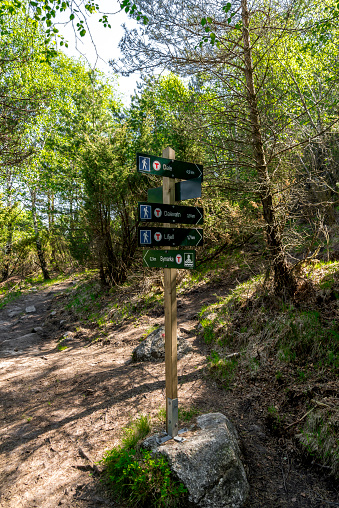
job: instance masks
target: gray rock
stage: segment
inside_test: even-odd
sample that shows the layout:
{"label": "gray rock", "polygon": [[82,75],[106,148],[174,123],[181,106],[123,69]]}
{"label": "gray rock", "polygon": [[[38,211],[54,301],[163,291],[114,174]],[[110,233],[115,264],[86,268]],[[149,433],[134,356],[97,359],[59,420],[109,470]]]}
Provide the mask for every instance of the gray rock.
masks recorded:
{"label": "gray rock", "polygon": [[50,314],[50,316],[55,316],[56,315],[56,311],[52,311]]}
{"label": "gray rock", "polygon": [[37,333],[43,330],[44,329],[40,326],[36,327],[35,326],[32,330],[32,333]]}
{"label": "gray rock", "polygon": [[257,435],[260,439],[266,439],[266,434],[265,434],[260,426],[254,424],[249,427],[249,430],[252,435],[253,434]]}
{"label": "gray rock", "polygon": [[[154,361],[159,359],[164,360],[165,358],[165,330],[164,325],[154,331],[148,335],[144,341],[133,350],[132,357],[133,361]],[[187,343],[186,339],[178,336],[177,338],[178,346],[177,350],[178,352],[178,358],[183,356],[192,350],[191,346]]]}
{"label": "gray rock", "polygon": [[18,315],[22,312],[22,309],[19,307],[15,307],[11,309],[10,308],[7,313],[10,318],[11,318]]}
{"label": "gray rock", "polygon": [[36,308],[33,304],[32,306],[28,306],[25,308],[25,312],[28,313],[32,313],[36,312]]}
{"label": "gray rock", "polygon": [[187,436],[184,442],[179,443],[171,440],[155,448],[155,443],[149,437],[149,448],[166,457],[172,470],[188,490],[189,501],[202,508],[239,508],[243,506],[249,491],[249,487],[243,465],[241,461],[241,457],[236,430],[230,421],[222,413],[211,413],[197,417],[198,430]]}

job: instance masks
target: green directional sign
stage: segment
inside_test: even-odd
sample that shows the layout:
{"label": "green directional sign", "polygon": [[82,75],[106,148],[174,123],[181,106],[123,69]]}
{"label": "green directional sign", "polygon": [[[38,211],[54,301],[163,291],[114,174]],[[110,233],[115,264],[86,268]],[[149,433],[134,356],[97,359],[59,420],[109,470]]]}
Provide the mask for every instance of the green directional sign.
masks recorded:
{"label": "green directional sign", "polygon": [[150,268],[154,267],[163,268],[192,269],[195,269],[196,265],[196,258],[194,250],[145,250],[143,254],[143,266]]}
{"label": "green directional sign", "polygon": [[152,246],[201,246],[203,243],[203,230],[199,228],[185,229],[187,228],[174,228],[152,227],[146,227],[138,227],[138,244],[143,247]]}
{"label": "green directional sign", "polygon": [[191,224],[203,224],[203,208],[199,207],[194,207],[152,203],[146,202],[138,203],[138,208],[139,220],[147,222],[151,222]]}
{"label": "green directional sign", "polygon": [[137,171],[142,173],[181,179],[188,180],[199,178],[203,179],[203,167],[202,165],[154,156],[146,154],[137,153]]}

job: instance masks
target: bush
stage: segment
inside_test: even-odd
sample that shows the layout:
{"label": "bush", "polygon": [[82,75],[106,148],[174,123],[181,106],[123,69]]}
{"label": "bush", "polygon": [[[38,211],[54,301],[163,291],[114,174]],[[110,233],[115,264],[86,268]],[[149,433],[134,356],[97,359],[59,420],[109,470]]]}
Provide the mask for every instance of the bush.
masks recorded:
{"label": "bush", "polygon": [[138,446],[138,444],[150,431],[149,419],[145,416],[140,416],[137,420],[131,423],[124,431],[124,436],[121,447],[116,447],[106,453],[102,461],[105,467],[104,472],[104,480],[109,488],[121,498],[127,500],[131,506],[145,506],[157,508],[165,508],[187,506],[187,491],[182,484],[175,479],[166,460],[163,456],[153,456],[152,453]]}

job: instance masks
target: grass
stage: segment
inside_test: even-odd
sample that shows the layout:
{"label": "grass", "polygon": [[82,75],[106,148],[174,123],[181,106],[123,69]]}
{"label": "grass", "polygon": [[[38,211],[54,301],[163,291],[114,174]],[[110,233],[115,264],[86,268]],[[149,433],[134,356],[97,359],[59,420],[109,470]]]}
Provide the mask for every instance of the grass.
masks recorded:
{"label": "grass", "polygon": [[[17,290],[6,294],[6,292],[5,291],[1,292],[5,295],[1,298],[0,305],[0,310],[6,306],[6,305],[15,301],[22,295],[22,291],[21,290]],[[1,293],[0,295],[1,297]]]}
{"label": "grass", "polygon": [[59,351],[63,351],[69,348],[68,347],[68,346],[60,344],[58,344],[58,349]]}
{"label": "grass", "polygon": [[305,452],[330,470],[335,477],[339,479],[339,411],[331,408],[322,411],[318,410],[310,413],[300,434],[296,436]]}
{"label": "grass", "polygon": [[144,439],[150,432],[151,430],[150,422],[148,416],[142,415],[135,420],[130,423],[123,431],[124,436],[122,440],[123,448],[128,449],[135,448],[140,440]]}
{"label": "grass", "polygon": [[222,358],[217,351],[212,350],[211,354],[208,358],[208,366],[209,374],[215,379],[221,382],[225,389],[230,389],[231,384],[235,377],[237,372],[238,362],[238,358],[234,357],[230,358]]}
{"label": "grass", "polygon": [[[308,311],[295,311],[289,314],[283,325],[277,345],[279,349],[279,358],[284,361],[294,363],[299,366],[309,364],[311,361],[316,369],[320,369],[327,366],[336,370],[339,368],[339,323],[334,321],[330,322],[323,321],[319,312],[314,310]],[[305,373],[300,376],[306,379]]]}
{"label": "grass", "polygon": [[136,420],[132,421],[124,430],[124,435],[121,445],[106,452],[101,462],[104,466],[104,481],[107,487],[121,500],[126,500],[129,506],[145,506],[157,508],[168,508],[182,506],[186,506],[186,495],[187,491],[182,484],[175,479],[166,460],[163,456],[155,456],[140,446],[140,442],[150,431],[149,419],[145,416],[141,416]]}

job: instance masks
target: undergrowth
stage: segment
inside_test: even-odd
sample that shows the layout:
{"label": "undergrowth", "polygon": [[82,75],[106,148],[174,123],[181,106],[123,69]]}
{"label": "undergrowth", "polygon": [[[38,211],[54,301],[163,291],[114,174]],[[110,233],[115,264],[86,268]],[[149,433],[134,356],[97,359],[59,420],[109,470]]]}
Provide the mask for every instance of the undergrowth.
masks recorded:
{"label": "undergrowth", "polygon": [[[266,383],[268,378],[273,382],[278,396],[274,404],[267,402],[266,413],[266,424],[275,435],[284,435],[291,422],[290,416],[293,411],[293,394],[298,394],[296,400],[302,400],[304,413],[308,412],[311,398],[307,394],[312,392],[312,386],[317,386],[318,399],[321,399],[322,389],[324,385],[324,402],[319,402],[326,406],[326,384],[331,383],[336,387],[339,365],[339,262],[320,262],[306,267],[302,274],[304,278],[292,300],[285,300],[276,296],[262,276],[256,276],[239,285],[227,296],[219,298],[217,302],[202,308],[199,317],[201,334],[205,342],[211,346],[207,367],[207,373],[228,390],[255,381]],[[337,476],[339,469],[339,431],[338,418],[332,411],[313,412],[301,423],[299,429],[304,426],[298,437],[303,449]]]}
{"label": "undergrowth", "polygon": [[127,501],[129,506],[133,507],[138,506],[142,507],[167,508],[185,506],[187,490],[174,477],[164,456],[154,455],[140,446],[140,442],[150,431],[150,424],[147,416],[141,416],[125,429],[121,445],[106,452],[102,462],[104,466],[104,480],[107,487],[121,499]]}
{"label": "undergrowth", "polygon": [[322,411],[318,410],[310,413],[301,432],[297,437],[305,452],[329,469],[334,476],[339,479],[339,413],[338,409],[331,408]]}
{"label": "undergrowth", "polygon": [[0,302],[0,310],[6,306],[6,305],[15,301],[22,295],[22,291],[20,290],[15,290],[17,291],[7,292],[3,292],[3,295],[0,294],[1,299]]}

